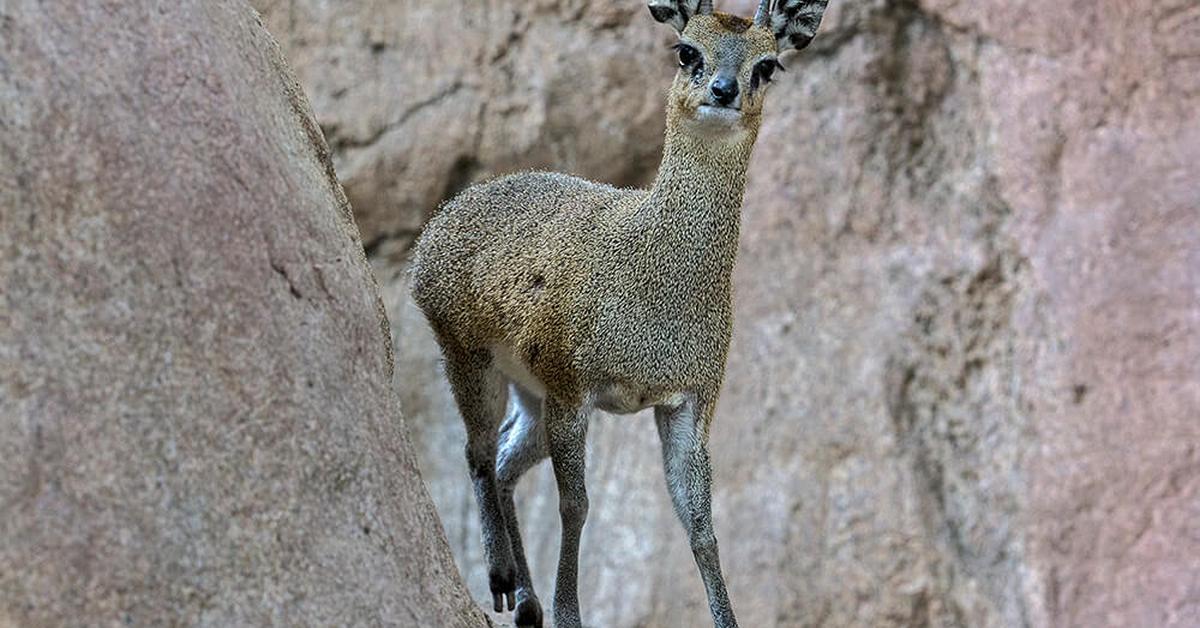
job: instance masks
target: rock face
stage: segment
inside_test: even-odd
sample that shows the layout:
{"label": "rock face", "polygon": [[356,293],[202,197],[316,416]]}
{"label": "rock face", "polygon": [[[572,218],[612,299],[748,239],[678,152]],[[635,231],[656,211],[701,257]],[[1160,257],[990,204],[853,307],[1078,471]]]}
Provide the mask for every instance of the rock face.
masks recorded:
{"label": "rock face", "polygon": [[305,97],[254,12],[240,1],[49,3],[20,0],[0,6],[0,426],[0,626],[149,625],[392,625],[483,626],[489,621],[467,597],[400,423],[383,312],[358,233]]}
{"label": "rock face", "polygon": [[[724,395],[713,434],[716,520],[731,596],[743,626],[1192,626],[1200,620],[1200,241],[1200,10],[1194,2],[903,1],[835,2],[810,50],[783,60],[751,167],[737,277],[737,323]],[[626,185],[648,181],[654,150],[643,143],[661,128],[662,93],[671,74],[670,31],[652,22],[640,2],[587,3],[564,0],[339,7],[307,0],[285,3],[259,2],[312,90],[351,190],[363,190],[366,234],[391,312],[401,394],[429,486],[476,599],[488,595],[476,514],[461,450],[463,432],[437,365],[436,348],[405,291],[402,254],[414,228],[443,197],[473,179],[537,164]],[[597,418],[590,436],[591,511],[583,542],[581,603],[594,626],[700,626],[709,621],[703,590],[664,490],[653,423],[644,417]],[[557,554],[558,518],[552,473],[544,464],[518,488],[529,557],[543,599],[549,599]],[[458,91],[411,114],[404,113],[454,84]],[[752,2],[725,2],[717,7],[749,15]],[[339,138],[382,138],[363,146]]]}
{"label": "rock face", "polygon": [[318,118],[334,152],[336,165],[369,249],[385,243],[389,250],[412,240],[435,205],[474,180],[496,173],[537,167],[582,172],[624,185],[637,185],[651,180],[661,154],[662,99],[673,69],[659,61],[669,40],[666,33],[646,27],[633,39],[626,24],[643,22],[647,9],[637,2],[395,2],[366,0],[352,4],[305,1],[254,0],[272,33],[280,40],[320,114]]}

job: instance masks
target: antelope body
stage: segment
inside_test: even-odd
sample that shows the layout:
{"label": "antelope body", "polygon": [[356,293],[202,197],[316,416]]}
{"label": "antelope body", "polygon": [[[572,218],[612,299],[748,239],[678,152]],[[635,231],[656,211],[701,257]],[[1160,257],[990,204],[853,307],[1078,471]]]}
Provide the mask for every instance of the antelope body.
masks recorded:
{"label": "antelope body", "polygon": [[711,1],[650,1],[651,15],[679,31],[679,70],[669,93],[663,161],[651,190],[620,189],[561,174],[525,172],[470,187],[443,206],[428,223],[414,251],[412,289],[442,348],[448,379],[467,428],[466,454],[479,504],[494,610],[513,609],[517,626],[541,626],[543,611],[530,579],[513,504],[512,490],[521,473],[550,456],[559,490],[562,538],[554,599],[554,626],[579,628],[577,568],[579,537],[589,508],[583,474],[588,416],[596,409],[625,415],[653,406],[670,494],[690,541],[717,627],[737,626],[721,572],[712,519],[707,437],[723,375],[732,324],[731,284],[747,165],[759,127],[763,99],[782,50],[805,47],[816,32],[826,0],[763,0],[753,21],[712,11]]}

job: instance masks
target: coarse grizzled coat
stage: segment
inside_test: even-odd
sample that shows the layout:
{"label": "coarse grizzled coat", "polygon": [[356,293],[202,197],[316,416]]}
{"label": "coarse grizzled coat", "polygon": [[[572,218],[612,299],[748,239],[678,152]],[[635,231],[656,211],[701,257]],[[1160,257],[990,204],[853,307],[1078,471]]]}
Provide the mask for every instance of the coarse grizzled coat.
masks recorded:
{"label": "coarse grizzled coat", "polygon": [[[531,586],[512,503],[511,488],[522,472],[549,454],[558,480],[563,521],[563,540],[555,599],[555,626],[579,626],[574,562],[588,502],[582,480],[587,415],[595,408],[623,414],[654,406],[672,498],[689,535],[717,626],[736,626],[720,572],[711,521],[707,440],[732,330],[731,276],[738,244],[740,214],[748,161],[759,129],[764,98],[781,50],[805,47],[815,33],[826,4],[825,0],[781,0],[774,9],[764,0],[754,21],[712,11],[711,2],[679,0],[650,2],[653,17],[680,30],[679,70],[669,92],[663,161],[650,190],[621,189],[558,173],[519,173],[472,186],[445,204],[430,220],[416,246],[412,262],[412,291],[442,347],[448,376],[468,431],[467,458],[475,481],[495,609],[516,604],[518,626],[541,625],[541,607]],[[505,418],[504,405],[511,390],[516,411]]]}

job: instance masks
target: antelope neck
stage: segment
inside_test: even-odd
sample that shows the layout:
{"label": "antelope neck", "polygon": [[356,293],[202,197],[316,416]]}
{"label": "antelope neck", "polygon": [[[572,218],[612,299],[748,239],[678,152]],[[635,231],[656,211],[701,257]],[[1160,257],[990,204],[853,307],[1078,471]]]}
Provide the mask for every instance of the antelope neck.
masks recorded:
{"label": "antelope neck", "polygon": [[666,230],[688,235],[709,246],[736,247],[747,165],[756,134],[753,129],[737,139],[712,139],[694,136],[677,127],[670,119],[662,161],[646,202]]}

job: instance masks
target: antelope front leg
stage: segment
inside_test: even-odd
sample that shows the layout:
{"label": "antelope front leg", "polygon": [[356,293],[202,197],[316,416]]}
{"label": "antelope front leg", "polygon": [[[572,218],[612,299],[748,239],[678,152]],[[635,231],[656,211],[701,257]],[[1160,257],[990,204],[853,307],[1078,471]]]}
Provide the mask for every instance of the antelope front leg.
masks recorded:
{"label": "antelope front leg", "polygon": [[543,408],[548,449],[551,458],[559,492],[559,507],[562,525],[561,545],[554,597],[553,614],[555,628],[582,628],[578,601],[577,582],[579,541],[588,511],[588,500],[585,483],[585,456],[588,413],[580,408],[564,405],[547,396]]}
{"label": "antelope front leg", "polygon": [[661,440],[666,479],[676,512],[686,530],[694,557],[705,586],[714,623],[717,628],[736,628],[737,624],[728,597],[719,562],[718,547],[712,523],[711,506],[711,473],[707,445],[707,433],[713,410],[713,403],[690,394],[679,407],[655,407],[655,418]]}

